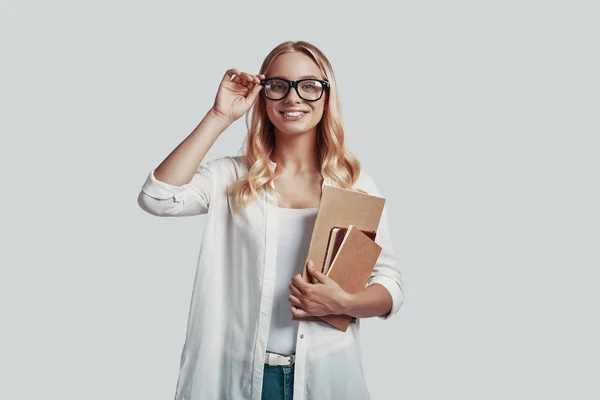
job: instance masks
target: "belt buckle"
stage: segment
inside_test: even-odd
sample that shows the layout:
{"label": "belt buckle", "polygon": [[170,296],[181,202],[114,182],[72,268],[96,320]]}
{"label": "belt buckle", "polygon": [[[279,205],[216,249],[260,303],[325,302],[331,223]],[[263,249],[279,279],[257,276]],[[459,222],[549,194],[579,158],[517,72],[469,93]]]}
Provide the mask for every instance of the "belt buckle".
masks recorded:
{"label": "belt buckle", "polygon": [[292,365],[295,361],[295,355],[291,354],[286,356],[289,357],[289,364],[287,365]]}

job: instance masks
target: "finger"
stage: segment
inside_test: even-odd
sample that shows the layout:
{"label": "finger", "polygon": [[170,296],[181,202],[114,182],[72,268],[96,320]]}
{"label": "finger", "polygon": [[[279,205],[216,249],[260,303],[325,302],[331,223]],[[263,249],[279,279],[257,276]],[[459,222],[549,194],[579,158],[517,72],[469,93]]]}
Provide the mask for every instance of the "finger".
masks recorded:
{"label": "finger", "polygon": [[265,79],[265,75],[261,74],[257,74],[259,75],[252,75],[254,85],[261,85],[261,87],[262,89],[261,80]]}
{"label": "finger", "polygon": [[293,305],[290,308],[291,313],[296,317],[306,317],[310,315],[305,311]]}
{"label": "finger", "polygon": [[253,80],[254,85],[259,86],[262,88],[261,81],[262,78],[259,77],[259,75],[251,75]]}
{"label": "finger", "polygon": [[321,283],[327,283],[330,278],[328,277],[320,271],[316,270],[313,265],[309,262],[308,269],[308,270],[311,274],[313,276]]}
{"label": "finger", "polygon": [[259,84],[261,79],[261,75],[258,75],[248,74],[250,78],[251,78],[253,83],[258,84]]}
{"label": "finger", "polygon": [[252,79],[249,74],[245,72],[241,72],[239,76],[240,77],[239,82],[240,84],[249,89],[251,89]]}
{"label": "finger", "polygon": [[242,72],[243,77],[249,82],[253,83],[254,81],[254,76],[246,72]]}
{"label": "finger", "polygon": [[299,299],[295,296],[291,294],[288,297],[288,301],[293,305],[299,308],[302,308],[303,305]]}
{"label": "finger", "polygon": [[255,76],[245,72],[242,73],[244,79],[246,80],[245,84],[246,88],[250,90],[251,92],[255,87],[258,82],[259,83],[255,77]]}
{"label": "finger", "polygon": [[236,76],[240,74],[240,71],[234,68],[232,68],[227,70],[222,79],[222,82],[229,81],[231,81],[235,74]]}
{"label": "finger", "polygon": [[303,293],[293,284],[290,284],[289,287],[290,291],[294,296],[298,298],[302,298],[303,297]]}
{"label": "finger", "polygon": [[254,87],[251,91],[247,97],[247,98],[250,102],[254,102],[256,98],[262,90],[263,86],[259,84],[258,84],[254,86]]}
{"label": "finger", "polygon": [[292,282],[304,295],[306,292],[306,290],[309,285],[310,284],[303,279],[301,274],[297,274],[292,278]]}
{"label": "finger", "polygon": [[230,81],[246,88],[247,81],[246,81],[244,77],[240,75],[237,75]]}
{"label": "finger", "polygon": [[232,82],[242,86],[245,88],[250,90],[247,74],[236,69],[233,68],[228,70],[223,78],[222,82]]}

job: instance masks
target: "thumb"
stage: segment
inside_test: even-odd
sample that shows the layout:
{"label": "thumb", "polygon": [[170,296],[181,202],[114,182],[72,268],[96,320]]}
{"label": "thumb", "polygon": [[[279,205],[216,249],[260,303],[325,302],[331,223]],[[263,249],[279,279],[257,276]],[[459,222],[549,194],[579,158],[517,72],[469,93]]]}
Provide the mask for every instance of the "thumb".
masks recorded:
{"label": "thumb", "polygon": [[311,260],[308,264],[308,269],[312,276],[314,276],[319,282],[323,283],[327,283],[327,282],[330,278],[320,271],[317,270]]}
{"label": "thumb", "polygon": [[251,105],[256,99],[256,98],[260,92],[262,90],[263,86],[259,84],[257,84],[248,95],[247,98],[248,101]]}

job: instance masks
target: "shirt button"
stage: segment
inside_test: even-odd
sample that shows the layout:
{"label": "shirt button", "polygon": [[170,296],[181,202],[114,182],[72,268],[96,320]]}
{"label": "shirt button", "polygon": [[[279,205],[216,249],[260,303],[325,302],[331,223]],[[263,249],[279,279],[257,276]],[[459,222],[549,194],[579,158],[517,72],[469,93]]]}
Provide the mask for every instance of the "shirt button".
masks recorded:
{"label": "shirt button", "polygon": [[301,334],[300,337],[302,340],[304,338],[304,334]]}

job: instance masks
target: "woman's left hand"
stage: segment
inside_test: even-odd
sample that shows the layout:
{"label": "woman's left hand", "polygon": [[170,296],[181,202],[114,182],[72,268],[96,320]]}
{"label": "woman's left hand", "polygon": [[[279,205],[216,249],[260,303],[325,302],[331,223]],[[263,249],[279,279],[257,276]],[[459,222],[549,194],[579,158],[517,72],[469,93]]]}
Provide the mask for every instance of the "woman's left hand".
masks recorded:
{"label": "woman's left hand", "polygon": [[310,283],[305,281],[300,273],[294,276],[289,286],[291,293],[288,298],[291,304],[290,309],[294,317],[322,316],[333,314],[344,314],[345,308],[349,301],[351,295],[340,287],[335,281],[319,271],[315,270],[312,261],[309,261],[307,271],[316,279],[317,283]]}

